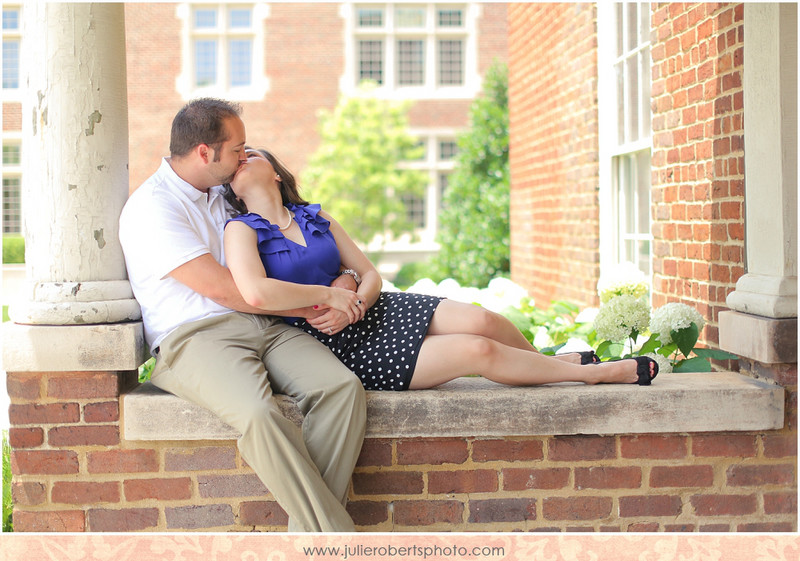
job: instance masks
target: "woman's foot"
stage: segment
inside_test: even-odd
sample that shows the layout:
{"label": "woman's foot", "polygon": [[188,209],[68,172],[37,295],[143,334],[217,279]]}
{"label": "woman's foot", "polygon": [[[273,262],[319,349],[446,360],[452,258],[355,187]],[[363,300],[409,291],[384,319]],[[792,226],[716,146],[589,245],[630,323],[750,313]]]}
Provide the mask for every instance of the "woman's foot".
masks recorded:
{"label": "woman's foot", "polygon": [[651,357],[640,356],[627,359],[617,360],[599,363],[594,365],[591,380],[586,382],[590,384],[603,383],[622,383],[644,385],[650,385],[652,381],[658,373],[658,364]]}
{"label": "woman's foot", "polygon": [[596,364],[600,362],[600,359],[593,350],[588,351],[584,351],[561,354],[562,355],[555,355],[555,358],[574,364],[586,365],[587,364]]}

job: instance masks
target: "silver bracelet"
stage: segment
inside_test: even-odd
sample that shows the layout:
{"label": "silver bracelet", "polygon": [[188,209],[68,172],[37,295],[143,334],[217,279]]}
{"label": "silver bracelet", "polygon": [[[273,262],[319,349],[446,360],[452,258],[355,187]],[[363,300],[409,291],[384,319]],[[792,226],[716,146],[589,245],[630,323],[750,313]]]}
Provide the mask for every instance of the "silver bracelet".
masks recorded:
{"label": "silver bracelet", "polygon": [[352,276],[353,277],[355,281],[357,286],[358,286],[362,283],[360,275],[354,270],[352,269],[345,269],[340,272],[340,276],[343,275],[347,274]]}

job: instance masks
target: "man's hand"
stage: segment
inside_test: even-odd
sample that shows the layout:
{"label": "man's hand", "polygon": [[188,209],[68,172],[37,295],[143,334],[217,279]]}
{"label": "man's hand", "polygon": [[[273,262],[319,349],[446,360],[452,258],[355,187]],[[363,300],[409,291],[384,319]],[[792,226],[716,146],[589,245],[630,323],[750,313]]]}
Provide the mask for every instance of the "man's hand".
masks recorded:
{"label": "man's hand", "polygon": [[341,274],[332,281],[331,287],[341,288],[357,292],[358,286],[355,280],[352,275],[348,274]]}

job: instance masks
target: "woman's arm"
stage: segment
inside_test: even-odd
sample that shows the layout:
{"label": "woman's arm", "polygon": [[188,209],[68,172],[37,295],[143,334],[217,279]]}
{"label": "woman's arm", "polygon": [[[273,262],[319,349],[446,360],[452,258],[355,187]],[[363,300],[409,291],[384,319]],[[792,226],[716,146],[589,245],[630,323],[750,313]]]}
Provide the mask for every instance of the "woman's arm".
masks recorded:
{"label": "woman's arm", "polygon": [[258,252],[256,232],[246,224],[236,221],[227,223],[224,236],[224,243],[226,262],[235,283],[245,302],[249,305],[264,310],[286,310],[316,305],[322,305],[339,310],[347,314],[349,320],[355,323],[362,315],[364,306],[357,303],[362,299],[351,291],[317,285],[307,285],[277,280],[267,277]]}

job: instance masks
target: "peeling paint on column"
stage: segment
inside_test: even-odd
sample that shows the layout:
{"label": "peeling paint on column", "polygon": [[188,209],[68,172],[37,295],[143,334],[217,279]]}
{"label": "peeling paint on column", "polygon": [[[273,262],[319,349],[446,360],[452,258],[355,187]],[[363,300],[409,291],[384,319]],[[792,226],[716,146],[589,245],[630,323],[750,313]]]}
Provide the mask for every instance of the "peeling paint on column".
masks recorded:
{"label": "peeling paint on column", "polygon": [[77,295],[77,294],[80,290],[81,287],[81,283],[78,283],[72,288],[71,293],[73,297]]}
{"label": "peeling paint on column", "polygon": [[94,238],[96,241],[99,248],[99,249],[103,249],[105,247],[106,243],[104,239],[103,233],[103,229],[102,228],[99,230],[95,230],[94,233]]}
{"label": "peeling paint on column", "polygon": [[77,189],[77,185],[73,184],[68,184],[68,190],[70,191],[75,190]]}
{"label": "peeling paint on column", "polygon": [[36,136],[38,131],[37,130],[37,110],[34,108],[32,111],[32,122],[33,136]]}
{"label": "peeling paint on column", "polygon": [[105,165],[99,165],[95,168],[99,171],[102,171],[105,167]]}
{"label": "peeling paint on column", "polygon": [[94,134],[95,124],[100,123],[102,119],[101,113],[96,109],[88,118],[89,123],[89,127],[85,131],[86,136],[90,136]]}

